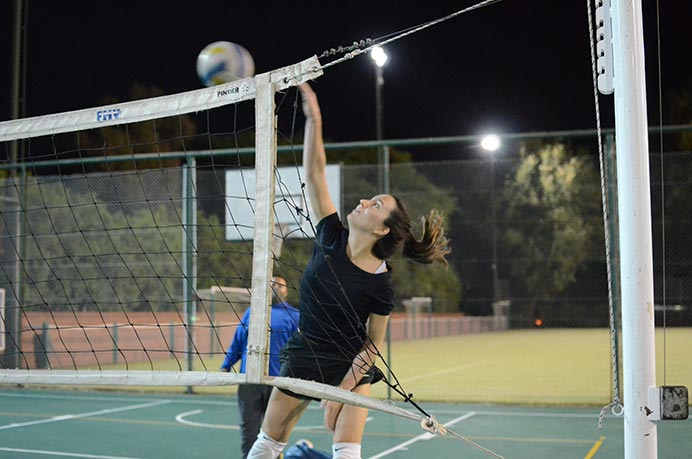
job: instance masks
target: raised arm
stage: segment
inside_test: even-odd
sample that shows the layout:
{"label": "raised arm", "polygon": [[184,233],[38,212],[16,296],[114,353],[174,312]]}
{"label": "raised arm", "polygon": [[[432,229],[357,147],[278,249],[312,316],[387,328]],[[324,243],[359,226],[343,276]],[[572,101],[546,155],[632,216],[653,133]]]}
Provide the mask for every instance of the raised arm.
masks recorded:
{"label": "raised arm", "polygon": [[304,116],[306,117],[304,139],[303,164],[305,175],[307,195],[311,205],[311,209],[316,224],[324,217],[337,211],[330,197],[326,177],[326,157],[322,133],[322,117],[316,94],[309,85],[306,83],[299,86],[302,95]]}

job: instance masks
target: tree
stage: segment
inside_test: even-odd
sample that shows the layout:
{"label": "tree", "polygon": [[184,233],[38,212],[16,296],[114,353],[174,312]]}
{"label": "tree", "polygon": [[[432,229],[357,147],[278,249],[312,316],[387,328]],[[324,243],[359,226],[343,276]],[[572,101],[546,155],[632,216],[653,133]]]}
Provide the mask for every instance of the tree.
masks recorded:
{"label": "tree", "polygon": [[433,265],[424,265],[407,260],[398,257],[394,262],[394,270],[392,275],[395,293],[399,301],[412,297],[431,297],[433,301],[432,307],[435,312],[458,312],[462,294],[462,284],[453,266]]}
{"label": "tree", "polygon": [[180,224],[174,201],[161,201],[144,204],[142,200],[126,202],[120,201],[116,190],[121,187],[137,189],[138,179],[123,174],[119,176],[74,178],[66,181],[57,181],[50,178],[36,178],[27,187],[25,264],[26,288],[25,304],[37,307],[46,307],[53,311],[108,310],[142,311],[175,309],[180,304],[181,276],[179,256],[182,239]]}
{"label": "tree", "polygon": [[[414,296],[429,296],[433,298],[433,309],[438,312],[457,312],[462,295],[462,283],[453,266],[427,266],[411,262],[398,255],[392,260],[394,289],[399,300]],[[404,162],[391,165],[391,192],[404,202],[411,217],[418,223],[421,217],[426,215],[433,207],[447,216],[447,230],[450,220],[454,215],[457,206],[452,190],[444,190],[422,173],[415,163]],[[368,198],[379,193],[377,180],[378,168],[371,166],[354,166],[345,170],[343,201],[346,212],[356,205],[359,198]],[[420,225],[416,225],[416,230],[421,230]]]}
{"label": "tree", "polygon": [[[600,194],[599,179],[592,158],[585,156],[571,156],[562,143],[523,146],[520,152],[521,161],[513,175],[508,181],[502,197],[506,230],[501,234],[503,250],[512,261],[510,269],[511,287],[516,296],[530,298],[522,312],[529,320],[538,315],[539,300],[547,300],[540,307],[540,314],[544,321],[559,314],[556,304],[549,302],[573,283],[580,268],[587,259],[592,258],[603,238],[602,221],[597,217],[600,213]],[[513,304],[513,314],[517,312],[518,305]]]}
{"label": "tree", "polygon": [[202,212],[198,212],[197,250],[198,262],[198,277],[197,286],[199,290],[213,286],[249,287],[252,276],[252,241],[226,241],[223,225],[217,215],[207,215]]}
{"label": "tree", "polygon": [[[667,122],[671,124],[692,124],[692,80],[689,80],[685,85],[671,92],[667,98],[667,112],[666,114]],[[692,150],[692,132],[687,131],[675,135],[672,143],[672,147],[681,150],[689,151]]]}

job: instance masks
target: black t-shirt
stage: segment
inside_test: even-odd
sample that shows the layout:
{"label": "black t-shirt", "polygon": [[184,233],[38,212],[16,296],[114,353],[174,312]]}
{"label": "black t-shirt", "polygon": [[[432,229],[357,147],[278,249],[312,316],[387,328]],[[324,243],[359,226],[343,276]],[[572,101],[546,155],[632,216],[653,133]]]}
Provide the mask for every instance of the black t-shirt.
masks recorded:
{"label": "black t-shirt", "polygon": [[393,307],[393,291],[390,271],[378,274],[367,273],[351,262],[347,255],[348,232],[339,219],[338,214],[334,213],[322,219],[316,227],[317,236],[311,259],[307,267],[300,285],[300,319],[299,328],[303,335],[323,349],[332,347],[333,351],[354,356],[363,346],[366,336],[366,329],[365,325],[370,313],[389,315]]}

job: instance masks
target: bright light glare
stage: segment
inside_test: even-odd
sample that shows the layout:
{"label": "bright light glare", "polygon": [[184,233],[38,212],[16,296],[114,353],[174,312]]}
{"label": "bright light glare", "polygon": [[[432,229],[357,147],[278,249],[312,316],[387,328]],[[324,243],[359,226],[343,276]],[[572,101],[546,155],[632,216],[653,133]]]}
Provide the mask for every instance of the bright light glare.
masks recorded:
{"label": "bright light glare", "polygon": [[481,141],[481,147],[485,150],[491,152],[497,151],[501,145],[501,140],[499,136],[494,134],[490,134],[484,136]]}
{"label": "bright light glare", "polygon": [[370,56],[378,67],[383,67],[388,59],[388,57],[383,48],[379,47],[380,46],[375,46],[371,51]]}

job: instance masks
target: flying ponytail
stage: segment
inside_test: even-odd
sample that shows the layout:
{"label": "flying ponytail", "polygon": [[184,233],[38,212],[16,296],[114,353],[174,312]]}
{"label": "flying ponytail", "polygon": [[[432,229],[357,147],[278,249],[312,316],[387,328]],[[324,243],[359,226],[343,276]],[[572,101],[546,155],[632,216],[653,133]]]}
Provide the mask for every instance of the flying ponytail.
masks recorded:
{"label": "flying ponytail", "polygon": [[420,263],[429,263],[439,262],[447,265],[446,255],[450,253],[449,242],[444,233],[444,217],[439,211],[432,209],[427,218],[422,216],[423,234],[420,240],[415,238],[410,232],[404,241],[403,252],[404,256]]}
{"label": "flying ponytail", "polygon": [[433,209],[427,217],[422,218],[423,233],[420,239],[415,237],[412,233],[412,224],[411,219],[404,205],[398,198],[394,197],[397,207],[383,223],[390,231],[375,243],[372,250],[373,255],[384,260],[390,259],[400,247],[403,247],[403,255],[417,262],[428,264],[438,262],[447,265],[446,255],[450,253],[449,242],[444,233],[444,215]]}

